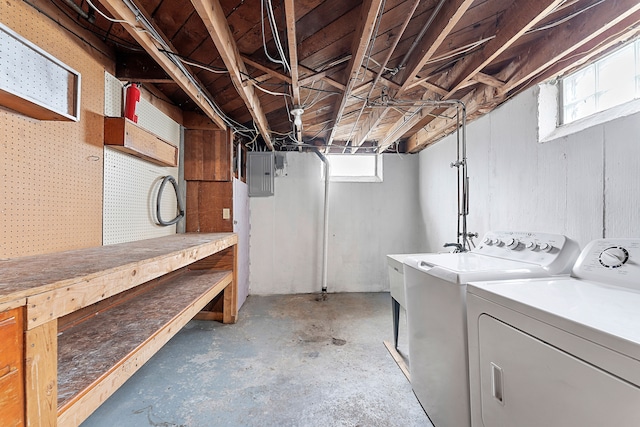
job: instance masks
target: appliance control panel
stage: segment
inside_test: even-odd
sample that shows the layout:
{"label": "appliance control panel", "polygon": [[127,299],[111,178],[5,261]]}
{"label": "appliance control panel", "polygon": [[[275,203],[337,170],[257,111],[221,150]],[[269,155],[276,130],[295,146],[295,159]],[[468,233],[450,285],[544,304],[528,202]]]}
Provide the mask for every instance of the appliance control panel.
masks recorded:
{"label": "appliance control panel", "polygon": [[590,280],[602,282],[609,284],[628,287],[640,290],[640,238],[613,238],[611,239],[598,239],[589,243],[581,253],[573,269],[573,276],[586,280]]}
{"label": "appliance control panel", "polygon": [[551,274],[558,274],[569,273],[574,262],[580,252],[579,247],[576,242],[563,235],[546,233],[505,231],[491,231],[486,233],[481,242],[472,252],[484,255],[532,263],[547,268]]}

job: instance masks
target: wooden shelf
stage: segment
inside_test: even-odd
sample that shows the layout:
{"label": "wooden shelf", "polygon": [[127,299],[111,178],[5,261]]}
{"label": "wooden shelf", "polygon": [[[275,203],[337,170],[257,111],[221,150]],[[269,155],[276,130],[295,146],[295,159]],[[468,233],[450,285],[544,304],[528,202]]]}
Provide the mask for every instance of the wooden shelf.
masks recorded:
{"label": "wooden shelf", "polygon": [[232,282],[232,271],[217,271],[199,270],[185,272],[179,277],[155,286],[134,298],[99,312],[94,316],[58,333],[58,425],[76,425],[90,414],[118,387],[123,383],[208,303]]}
{"label": "wooden shelf", "polygon": [[119,150],[159,165],[174,167],[178,165],[178,148],[129,120],[123,117],[105,117],[104,126],[104,144]]}
{"label": "wooden shelf", "polygon": [[[19,329],[24,332],[24,344],[13,346],[24,356],[25,407],[20,412],[26,415],[26,425],[77,426],[84,420],[191,319],[203,310],[204,318],[221,320],[225,323],[235,323],[237,316],[237,235],[230,233],[187,233],[152,239],[0,261],[0,311],[14,308],[25,313]],[[0,412],[7,409],[1,401]]]}

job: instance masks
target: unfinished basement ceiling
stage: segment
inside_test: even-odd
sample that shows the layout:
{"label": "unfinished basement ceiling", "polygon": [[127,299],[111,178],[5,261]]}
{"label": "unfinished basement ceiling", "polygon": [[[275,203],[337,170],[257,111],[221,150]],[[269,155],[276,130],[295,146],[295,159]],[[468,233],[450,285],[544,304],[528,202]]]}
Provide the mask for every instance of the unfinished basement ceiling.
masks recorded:
{"label": "unfinished basement ceiling", "polygon": [[[221,127],[231,127],[247,140],[276,149],[292,149],[297,142],[329,148],[331,152],[385,151],[417,152],[451,132],[456,123],[451,110],[415,105],[422,100],[463,100],[470,120],[481,116],[524,89],[589,62],[640,32],[640,5],[637,0],[195,0],[92,0],[105,16],[129,23],[116,23],[93,11],[87,0],[49,0],[82,26],[102,37],[116,52],[118,78],[154,87],[182,110],[203,113]],[[292,109],[303,108],[301,130],[294,127]]]}

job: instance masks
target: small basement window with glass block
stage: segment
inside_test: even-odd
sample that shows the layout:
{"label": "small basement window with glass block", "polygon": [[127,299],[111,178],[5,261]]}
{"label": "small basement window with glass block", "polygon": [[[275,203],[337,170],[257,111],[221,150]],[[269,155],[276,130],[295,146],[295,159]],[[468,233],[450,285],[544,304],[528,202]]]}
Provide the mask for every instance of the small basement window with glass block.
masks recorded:
{"label": "small basement window with glass block", "polygon": [[353,182],[382,182],[382,156],[374,154],[331,154],[326,156],[330,165],[330,178],[332,181]]}
{"label": "small basement window with glass block", "polygon": [[561,106],[561,124],[567,124],[633,100],[640,98],[640,40],[636,40],[613,53],[574,73],[562,79]]}

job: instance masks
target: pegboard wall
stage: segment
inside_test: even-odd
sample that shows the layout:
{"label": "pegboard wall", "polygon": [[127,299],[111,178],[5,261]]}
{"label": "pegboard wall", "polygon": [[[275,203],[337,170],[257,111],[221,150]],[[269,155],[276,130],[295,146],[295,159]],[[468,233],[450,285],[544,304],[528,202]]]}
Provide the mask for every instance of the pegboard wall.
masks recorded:
{"label": "pegboard wall", "polygon": [[[176,226],[163,226],[157,225],[156,212],[156,199],[161,182],[164,176],[171,175],[178,181],[178,168],[161,167],[105,146],[104,153],[105,164],[104,173],[104,204],[103,245],[112,244],[176,234]],[[166,183],[161,199],[161,215],[163,220],[167,221],[172,219],[176,216],[177,204],[175,193],[172,184]]]}
{"label": "pegboard wall", "polygon": [[[176,233],[176,226],[159,226],[156,217],[156,199],[162,179],[168,174],[178,180],[179,169],[159,166],[105,146],[103,228],[103,245],[112,244],[164,236]],[[169,142],[180,147],[180,125],[142,98],[137,106],[138,124]],[[122,110],[124,91],[124,84],[112,75],[105,72],[104,86],[105,90],[104,115],[114,117],[122,116]],[[161,199],[161,215],[163,220],[167,221],[176,217],[177,203],[173,185],[166,183]]]}
{"label": "pegboard wall", "polygon": [[103,128],[104,71],[106,65],[100,62],[101,55],[95,55],[77,39],[22,1],[2,1],[0,5],[0,17],[6,26],[50,54],[79,72],[82,77],[80,122],[56,122],[31,119],[10,110],[0,108],[0,227],[0,258],[10,258],[100,245],[102,240]]}

